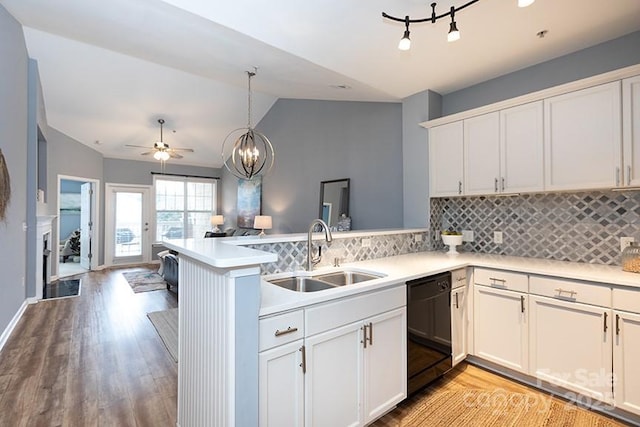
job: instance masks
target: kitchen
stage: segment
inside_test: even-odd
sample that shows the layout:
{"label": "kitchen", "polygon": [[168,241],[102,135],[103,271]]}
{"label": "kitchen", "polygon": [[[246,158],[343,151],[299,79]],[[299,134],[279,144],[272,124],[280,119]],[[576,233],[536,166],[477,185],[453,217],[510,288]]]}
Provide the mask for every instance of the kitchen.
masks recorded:
{"label": "kitchen", "polygon": [[[575,249],[571,243],[577,234],[579,236],[583,235],[585,230],[581,229],[579,224],[575,224],[577,232],[575,234],[575,230],[570,232],[565,238],[556,237],[553,241],[554,245],[561,244],[565,245],[569,250],[563,252],[566,253],[575,250],[575,256],[580,256],[579,261],[584,261],[585,254]],[[497,228],[493,226],[487,228],[483,225],[481,230],[476,230],[476,241],[479,246],[485,247],[492,244],[498,245],[497,243],[493,243],[493,231]],[[418,205],[423,202],[424,206],[415,206],[411,209],[405,209],[405,214],[408,215],[415,214],[417,210],[420,215],[424,216],[424,212],[430,212],[430,215],[439,215],[438,206],[428,206],[429,201],[428,200],[421,200],[416,202]],[[408,203],[409,198],[410,200],[412,194],[426,194],[426,192],[414,192],[416,186],[426,186],[426,180],[410,180],[407,185],[403,187],[406,194],[404,198],[404,203]],[[607,65],[613,69],[616,69],[633,64],[625,63],[625,61],[632,61],[632,63],[639,63],[638,59],[629,59],[634,57],[633,49],[629,49],[628,51],[624,51],[619,55],[626,57],[623,59],[619,59],[618,62],[615,62],[615,66],[610,63]],[[415,170],[425,170],[423,166],[416,168],[410,167],[414,161],[416,162],[420,162],[419,156],[413,156],[416,158],[405,158],[404,161],[406,165],[407,172]],[[605,259],[610,260],[614,259],[616,257],[610,255],[615,246],[613,241],[607,241],[605,253]],[[614,201],[620,196],[616,195],[612,196],[610,192],[604,195],[600,194],[595,198],[597,201],[602,197],[606,197],[606,202],[598,202],[607,205],[613,200]],[[455,228],[463,229],[467,229],[467,225],[463,223],[453,223],[453,221],[460,221],[453,216],[446,220],[450,221],[449,225]],[[452,203],[460,203],[462,209],[466,209],[466,212],[477,212],[476,207],[474,206],[465,205],[463,201],[455,199]],[[638,45],[634,43],[637,39],[631,37],[624,41],[619,41],[620,44],[616,45],[619,49],[620,45],[633,47]],[[506,230],[504,230],[504,239],[505,245],[513,245],[513,234]],[[577,197],[574,204],[584,203],[585,199],[594,199],[594,197],[590,194],[585,194],[581,196],[570,196],[573,197]],[[413,113],[423,116],[412,121],[412,124],[423,122],[428,117],[424,117],[424,109],[420,109],[420,112],[413,111]],[[403,120],[409,121],[409,118],[412,112],[410,108],[411,104],[408,100],[406,110],[410,111],[403,111]],[[541,200],[539,202],[541,206],[549,202],[549,199],[553,199],[553,196],[540,196]],[[540,253],[534,246],[530,251],[535,255],[525,254],[514,254],[512,255],[534,256]],[[418,129],[420,132],[420,136],[416,140],[423,141],[427,133],[422,129]],[[485,212],[492,212],[495,207],[487,208],[481,207],[483,211],[482,217],[485,217]],[[623,209],[625,204],[632,203],[634,199],[631,197],[621,202]],[[496,205],[503,206],[506,204],[511,203],[511,199],[504,199],[505,202],[496,203]],[[587,73],[594,75],[609,69],[593,71],[591,68],[591,72],[587,71]],[[437,241],[437,234],[430,233],[428,238]],[[423,99],[432,96],[429,94],[420,94],[417,98]],[[602,52],[610,49],[610,46],[602,46],[599,51]],[[586,242],[581,241],[578,246],[583,250]],[[602,239],[598,236],[590,236],[589,240]],[[564,77],[566,81],[571,81],[576,79],[565,76]],[[563,250],[557,250],[558,257],[562,255]],[[438,198],[435,202],[433,199],[430,203],[441,203]],[[492,249],[499,252],[500,247],[496,246]],[[565,203],[558,200],[556,205],[561,205]],[[446,208],[440,206],[443,210],[450,211],[450,208]],[[414,224],[407,224],[407,227],[418,226]],[[509,98],[513,96],[506,94],[503,98]],[[435,227],[435,221],[432,221],[430,226]],[[571,62],[572,58],[566,58],[565,61]],[[415,131],[414,128],[405,133],[410,133]],[[506,211],[500,214],[508,215],[510,214]],[[10,254],[7,259],[14,259]],[[459,111],[467,110],[469,108],[463,108]],[[415,126],[407,124],[407,127],[415,127]],[[626,236],[633,233],[625,233]],[[562,206],[557,208],[562,210]],[[398,219],[398,214],[394,216]],[[558,232],[560,230],[554,230],[554,232]],[[576,78],[585,77],[583,76],[579,76]],[[474,227],[468,227],[468,228],[475,229]],[[522,197],[526,199],[527,195]],[[563,226],[557,228],[564,228],[564,224]],[[466,247],[465,249],[469,250],[470,248]],[[522,207],[518,207],[516,208],[522,209]],[[523,79],[526,79],[523,74]],[[402,110],[405,110],[404,105]],[[615,188],[615,185],[610,186]],[[421,224],[424,225],[424,220]],[[522,244],[517,246],[522,247]],[[424,146],[423,150],[427,148]],[[617,49],[611,49],[615,51]],[[571,72],[575,74],[575,71]],[[356,197],[355,193],[353,197]],[[593,201],[589,202],[593,204]],[[544,210],[544,207],[540,208]],[[629,210],[633,212],[633,209]],[[632,221],[630,224],[634,224]],[[308,224],[308,219],[306,221]]]}

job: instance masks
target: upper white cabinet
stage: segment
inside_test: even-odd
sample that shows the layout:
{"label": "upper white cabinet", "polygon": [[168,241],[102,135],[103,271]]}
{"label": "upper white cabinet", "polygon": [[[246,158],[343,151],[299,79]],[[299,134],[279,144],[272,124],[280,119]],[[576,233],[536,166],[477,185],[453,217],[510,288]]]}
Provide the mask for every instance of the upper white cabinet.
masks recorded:
{"label": "upper white cabinet", "polygon": [[621,156],[621,82],[617,81],[545,99],[544,104],[545,136],[544,140],[545,158],[545,190],[560,190],[602,188],[610,188],[621,184],[622,177]]}
{"label": "upper white cabinet", "polygon": [[500,190],[505,193],[530,192],[540,191],[544,190],[543,145],[543,101],[538,101],[506,109],[500,111]]}
{"label": "upper white cabinet", "polygon": [[435,127],[429,129],[429,148],[430,197],[441,197],[462,195],[463,191],[463,124],[461,121]]}
{"label": "upper white cabinet", "polygon": [[464,130],[463,134],[464,146],[464,193],[469,195],[499,193],[500,189],[500,152],[499,129],[499,113],[495,112],[464,120]]}
{"label": "upper white cabinet", "polygon": [[622,182],[622,186],[640,186],[640,76],[626,79],[622,81],[623,93],[623,168],[622,173],[623,177]]}

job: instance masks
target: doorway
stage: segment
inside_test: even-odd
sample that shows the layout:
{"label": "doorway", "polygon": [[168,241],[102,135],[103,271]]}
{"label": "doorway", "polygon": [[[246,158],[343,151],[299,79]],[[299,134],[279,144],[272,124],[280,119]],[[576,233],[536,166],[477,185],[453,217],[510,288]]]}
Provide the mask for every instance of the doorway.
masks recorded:
{"label": "doorway", "polygon": [[95,230],[98,230],[98,204],[99,180],[74,176],[58,175],[58,210],[57,233],[59,244],[58,249],[57,266],[58,278],[67,277],[96,269],[98,259],[97,252],[99,237]]}
{"label": "doorway", "polygon": [[105,213],[106,218],[105,235],[105,260],[108,265],[122,265],[146,263],[150,262],[150,244],[151,240],[150,233],[151,228],[149,200],[150,186],[133,186],[117,184],[106,184]]}

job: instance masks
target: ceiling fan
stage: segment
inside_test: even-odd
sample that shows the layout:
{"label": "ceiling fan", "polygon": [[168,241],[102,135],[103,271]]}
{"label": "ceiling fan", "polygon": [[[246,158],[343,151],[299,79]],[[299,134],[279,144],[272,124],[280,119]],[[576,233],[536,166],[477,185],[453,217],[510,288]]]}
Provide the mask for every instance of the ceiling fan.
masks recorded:
{"label": "ceiling fan", "polygon": [[183,156],[177,152],[194,152],[194,150],[190,148],[170,148],[168,144],[163,141],[163,125],[166,121],[163,119],[158,119],[158,123],[160,124],[160,141],[154,143],[153,147],[134,145],[126,144],[125,146],[129,147],[142,148],[148,149],[151,151],[144,152],[140,155],[148,155],[153,154],[153,157],[157,160],[165,161],[170,158],[179,159],[183,158]]}

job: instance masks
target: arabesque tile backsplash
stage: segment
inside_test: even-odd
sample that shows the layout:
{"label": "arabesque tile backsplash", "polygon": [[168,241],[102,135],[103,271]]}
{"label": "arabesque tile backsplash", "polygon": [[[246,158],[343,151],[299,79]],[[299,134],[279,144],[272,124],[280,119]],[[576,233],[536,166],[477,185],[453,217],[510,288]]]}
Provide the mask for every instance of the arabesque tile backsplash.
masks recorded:
{"label": "arabesque tile backsplash", "polygon": [[[492,196],[441,198],[431,198],[430,245],[432,249],[443,249],[439,233],[443,229],[470,230],[474,231],[474,242],[465,242],[459,250],[466,251],[602,264],[621,265],[620,237],[629,236],[640,242],[640,191],[589,191],[591,192],[532,194],[512,196]],[[503,244],[493,244],[493,231],[503,231]]]}

